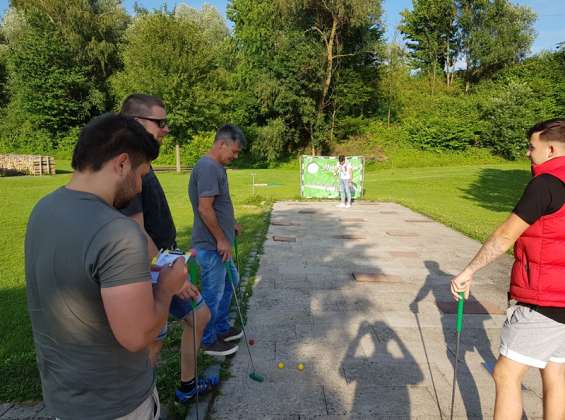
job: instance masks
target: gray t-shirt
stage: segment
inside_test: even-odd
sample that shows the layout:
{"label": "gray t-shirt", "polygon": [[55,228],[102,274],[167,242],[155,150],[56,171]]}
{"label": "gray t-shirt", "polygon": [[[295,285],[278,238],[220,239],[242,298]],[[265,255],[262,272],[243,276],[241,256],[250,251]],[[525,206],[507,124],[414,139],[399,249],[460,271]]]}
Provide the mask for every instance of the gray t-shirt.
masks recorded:
{"label": "gray t-shirt", "polygon": [[83,419],[107,419],[123,416],[131,412],[145,400],[151,392],[155,384],[154,372],[149,364],[146,351],[131,353],[118,343],[111,330],[101,298],[101,288],[109,287],[150,280],[147,241],[137,223],[121,214],[95,195],[62,187],[40,200],[33,210],[28,223],[25,244],[25,263],[28,305],[45,403],[52,414],[64,420]]}
{"label": "gray t-shirt", "polygon": [[188,191],[194,214],[194,223],[192,233],[192,246],[197,249],[216,250],[217,246],[216,240],[210,232],[202,220],[198,212],[198,199],[201,197],[215,197],[213,206],[219,225],[228,241],[233,244],[235,233],[235,223],[234,210],[229,191],[228,180],[226,170],[223,166],[208,156],[205,156],[198,160],[192,171],[190,178]]}

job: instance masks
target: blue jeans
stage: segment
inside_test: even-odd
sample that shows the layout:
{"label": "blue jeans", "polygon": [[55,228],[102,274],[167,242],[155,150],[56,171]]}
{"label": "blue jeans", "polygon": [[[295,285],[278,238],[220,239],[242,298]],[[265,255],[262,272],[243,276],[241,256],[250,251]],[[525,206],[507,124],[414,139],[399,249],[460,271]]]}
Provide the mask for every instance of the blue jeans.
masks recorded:
{"label": "blue jeans", "polygon": [[[219,335],[227,332],[231,326],[228,321],[228,317],[229,309],[233,293],[222,258],[216,250],[208,250],[196,249],[196,258],[201,270],[201,293],[211,313],[211,319],[204,332],[202,343],[206,346],[212,345],[217,339]],[[228,264],[232,275],[235,289],[239,283],[239,276],[233,260],[229,260]]]}
{"label": "blue jeans", "polygon": [[351,203],[351,201],[350,180],[348,180],[340,179],[340,195],[342,203],[345,203],[346,197],[348,203]]}

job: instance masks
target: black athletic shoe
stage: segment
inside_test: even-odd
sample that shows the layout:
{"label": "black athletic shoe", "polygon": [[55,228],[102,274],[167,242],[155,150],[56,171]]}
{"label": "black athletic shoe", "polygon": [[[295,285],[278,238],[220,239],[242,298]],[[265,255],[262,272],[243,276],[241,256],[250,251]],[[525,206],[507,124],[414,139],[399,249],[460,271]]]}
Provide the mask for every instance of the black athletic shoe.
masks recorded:
{"label": "black athletic shoe", "polygon": [[201,347],[202,351],[206,354],[213,356],[226,356],[231,355],[237,352],[239,348],[237,344],[233,343],[226,342],[219,339],[216,342],[209,346],[203,345]]}
{"label": "black athletic shoe", "polygon": [[220,335],[219,333],[218,338],[218,340],[226,342],[235,341],[239,340],[243,335],[243,331],[239,328],[235,327],[232,326],[228,331]]}

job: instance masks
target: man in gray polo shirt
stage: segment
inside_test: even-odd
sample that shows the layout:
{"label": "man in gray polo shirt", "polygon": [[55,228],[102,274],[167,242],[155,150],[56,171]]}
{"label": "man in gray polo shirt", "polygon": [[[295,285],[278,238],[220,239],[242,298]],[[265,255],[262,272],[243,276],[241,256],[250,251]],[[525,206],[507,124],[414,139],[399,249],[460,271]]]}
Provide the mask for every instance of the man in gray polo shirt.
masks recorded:
{"label": "man in gray polo shirt", "polygon": [[237,126],[225,125],[217,131],[214,143],[207,156],[202,157],[193,168],[189,183],[189,196],[194,214],[194,223],[192,233],[192,245],[196,252],[196,257],[201,269],[201,292],[211,312],[211,320],[206,327],[202,341],[202,350],[209,355],[229,355],[239,350],[235,342],[241,338],[243,331],[230,325],[228,321],[228,314],[232,296],[232,286],[227,275],[225,262],[231,271],[234,286],[238,284],[239,277],[231,256],[235,235],[241,230],[235,219],[233,207],[229,191],[228,180],[225,167],[238,157],[238,153],[246,146],[245,136]]}
{"label": "man in gray polo shirt", "polygon": [[187,270],[182,258],[161,271],[158,285],[152,288],[149,270],[147,241],[138,223],[115,210],[125,206],[141,190],[141,178],[149,169],[149,162],[158,155],[159,146],[140,124],[132,118],[113,114],[106,114],[96,118],[83,128],[73,153],[72,164],[75,171],[70,182],[42,199],[35,206],[28,222],[25,244],[25,262],[28,305],[45,403],[50,413],[64,420],[83,419],[101,420],[118,418],[146,420],[159,418],[159,410],[154,371],[148,361],[147,350],[167,318],[172,298],[186,282]]}

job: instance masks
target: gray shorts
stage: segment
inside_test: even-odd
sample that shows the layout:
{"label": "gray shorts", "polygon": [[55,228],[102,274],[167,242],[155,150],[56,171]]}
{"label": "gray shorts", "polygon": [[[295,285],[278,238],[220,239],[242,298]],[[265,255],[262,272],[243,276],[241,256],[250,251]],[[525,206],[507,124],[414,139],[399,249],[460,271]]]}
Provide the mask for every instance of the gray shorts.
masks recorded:
{"label": "gray shorts", "polygon": [[156,386],[150,395],[146,399],[144,402],[139,405],[136,409],[125,416],[120,417],[115,420],[158,420],[160,417],[160,405],[158,393]]}
{"label": "gray shorts", "polygon": [[[114,419],[117,420],[159,420],[160,416],[160,405],[159,398],[156,386],[155,386],[151,394],[134,410],[128,414],[124,416]],[[61,420],[60,418],[56,418],[56,420]]]}
{"label": "gray shorts", "polygon": [[541,369],[545,368],[548,362],[557,363],[565,363],[565,325],[547,317],[527,306],[516,304],[507,309],[507,318],[503,325],[501,339],[500,354],[516,362]]}

